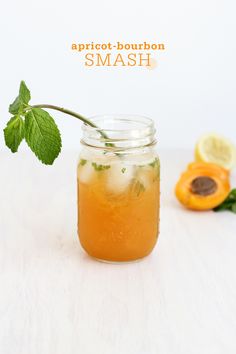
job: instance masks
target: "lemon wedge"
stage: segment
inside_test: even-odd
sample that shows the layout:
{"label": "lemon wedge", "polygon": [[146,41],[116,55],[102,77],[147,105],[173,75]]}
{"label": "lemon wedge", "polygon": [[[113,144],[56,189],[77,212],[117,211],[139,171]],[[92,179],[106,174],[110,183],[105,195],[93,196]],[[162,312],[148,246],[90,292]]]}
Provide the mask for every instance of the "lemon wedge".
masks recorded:
{"label": "lemon wedge", "polygon": [[234,145],[228,140],[223,137],[216,134],[208,134],[201,137],[198,141],[195,148],[195,157],[196,161],[201,162],[208,162],[217,164],[226,169],[229,170],[233,169],[236,165],[236,149]]}

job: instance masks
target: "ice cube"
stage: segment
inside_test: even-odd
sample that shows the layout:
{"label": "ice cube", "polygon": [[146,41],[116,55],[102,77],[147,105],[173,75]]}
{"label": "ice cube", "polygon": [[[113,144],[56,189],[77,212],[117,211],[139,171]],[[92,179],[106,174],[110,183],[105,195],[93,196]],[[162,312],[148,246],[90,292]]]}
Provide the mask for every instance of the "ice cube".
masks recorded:
{"label": "ice cube", "polygon": [[131,182],[132,179],[134,174],[134,166],[130,165],[126,165],[121,163],[113,163],[108,171],[107,169],[107,188],[110,192],[115,193],[121,193],[125,191]]}
{"label": "ice cube", "polygon": [[155,154],[154,156],[153,153],[146,153],[142,154],[136,154],[132,155],[127,158],[127,162],[132,164],[135,165],[140,166],[144,166],[148,165],[148,164],[153,162],[155,158]]}
{"label": "ice cube", "polygon": [[90,161],[85,161],[87,162],[83,165],[80,164],[78,168],[78,177],[80,182],[83,183],[88,184],[91,180],[95,172],[95,171]]}
{"label": "ice cube", "polygon": [[149,173],[148,175],[146,171],[145,170],[144,168],[142,172],[142,168],[139,168],[140,171],[137,173],[137,177],[136,177],[141,184],[142,184],[145,189],[145,190],[149,187],[151,183]]}

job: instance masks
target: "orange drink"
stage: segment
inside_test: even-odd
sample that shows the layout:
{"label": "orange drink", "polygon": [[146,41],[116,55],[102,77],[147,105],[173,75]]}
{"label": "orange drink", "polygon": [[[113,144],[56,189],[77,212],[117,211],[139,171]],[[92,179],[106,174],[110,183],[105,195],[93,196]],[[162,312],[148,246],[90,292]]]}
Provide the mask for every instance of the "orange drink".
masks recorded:
{"label": "orange drink", "polygon": [[[132,146],[127,153],[127,146],[120,148],[121,142],[116,137],[116,145],[112,139],[108,144],[97,148],[84,141],[85,146],[78,164],[78,231],[81,244],[85,251],[91,256],[97,259],[112,262],[124,262],[136,260],[147,256],[155,246],[159,231],[159,160],[153,148],[153,142],[147,141],[147,146]],[[105,134],[112,136],[111,130]],[[91,131],[91,127],[85,129]],[[122,131],[123,135],[128,134]]]}

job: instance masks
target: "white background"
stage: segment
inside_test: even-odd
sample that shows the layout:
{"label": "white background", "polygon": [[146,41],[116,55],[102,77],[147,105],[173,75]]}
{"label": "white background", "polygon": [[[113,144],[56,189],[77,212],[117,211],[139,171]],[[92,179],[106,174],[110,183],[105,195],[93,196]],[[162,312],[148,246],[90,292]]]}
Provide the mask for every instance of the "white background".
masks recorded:
{"label": "white background", "polygon": [[[16,97],[20,80],[24,79],[31,90],[33,103],[49,103],[63,106],[79,112],[87,116],[106,113],[131,113],[149,116],[156,120],[159,144],[161,148],[183,147],[191,148],[199,135],[206,132],[217,132],[227,136],[235,141],[235,124],[236,103],[235,99],[236,79],[235,1],[188,0],[142,1],[86,1],[70,0],[66,1],[48,0],[35,1],[29,0],[3,2],[1,8],[1,18],[0,93],[0,128],[2,129],[9,117],[7,110],[9,103]],[[80,55],[70,50],[71,43],[113,41],[130,42],[164,42],[167,50],[156,55],[158,65],[156,69],[151,71],[145,68],[86,68]],[[62,132],[64,148],[79,149],[80,124],[72,118],[57,113],[53,113]],[[0,146],[5,150],[2,134],[0,134]]]}
{"label": "white background", "polygon": [[[198,136],[208,131],[215,131],[227,136],[236,142],[235,97],[236,76],[235,1],[186,0],[140,1],[87,1],[31,0],[11,1],[1,1],[0,16],[0,131],[9,119],[8,106],[17,94],[20,80],[24,79],[32,91],[32,103],[50,103],[65,106],[88,116],[105,113],[134,113],[153,117],[157,124],[159,147],[177,150],[161,152],[162,169],[161,202],[161,230],[158,244],[151,256],[139,263],[111,266],[92,261],[80,249],[76,229],[76,187],[75,166],[78,152],[65,152],[53,167],[42,166],[31,153],[19,153],[15,156],[9,152],[0,152],[0,352],[4,354],[95,354],[209,354],[236,353],[236,313],[235,294],[236,274],[235,239],[236,219],[234,213],[194,213],[181,207],[174,196],[173,188],[180,173],[191,159],[192,152],[180,148],[192,148]],[[129,42],[155,41],[166,43],[166,52],[157,57],[158,66],[154,71],[143,68],[84,68],[80,56],[70,51],[71,42],[112,41],[117,40]],[[79,149],[80,125],[75,119],[55,113],[56,120],[62,131],[64,149]],[[2,133],[0,135],[0,148],[5,150]],[[231,178],[234,186],[236,178],[234,174]]]}

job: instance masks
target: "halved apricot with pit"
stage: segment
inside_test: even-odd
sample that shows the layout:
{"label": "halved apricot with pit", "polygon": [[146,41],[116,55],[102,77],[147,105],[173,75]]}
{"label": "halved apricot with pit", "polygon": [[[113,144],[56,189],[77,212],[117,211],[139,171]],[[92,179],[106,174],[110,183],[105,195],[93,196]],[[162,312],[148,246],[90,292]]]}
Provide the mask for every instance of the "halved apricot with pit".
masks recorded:
{"label": "halved apricot with pit", "polygon": [[175,193],[178,200],[186,207],[190,209],[197,210],[205,210],[212,209],[222,203],[226,198],[230,191],[229,172],[223,168],[217,165],[210,163],[190,163],[187,169],[181,176],[175,187]]}

